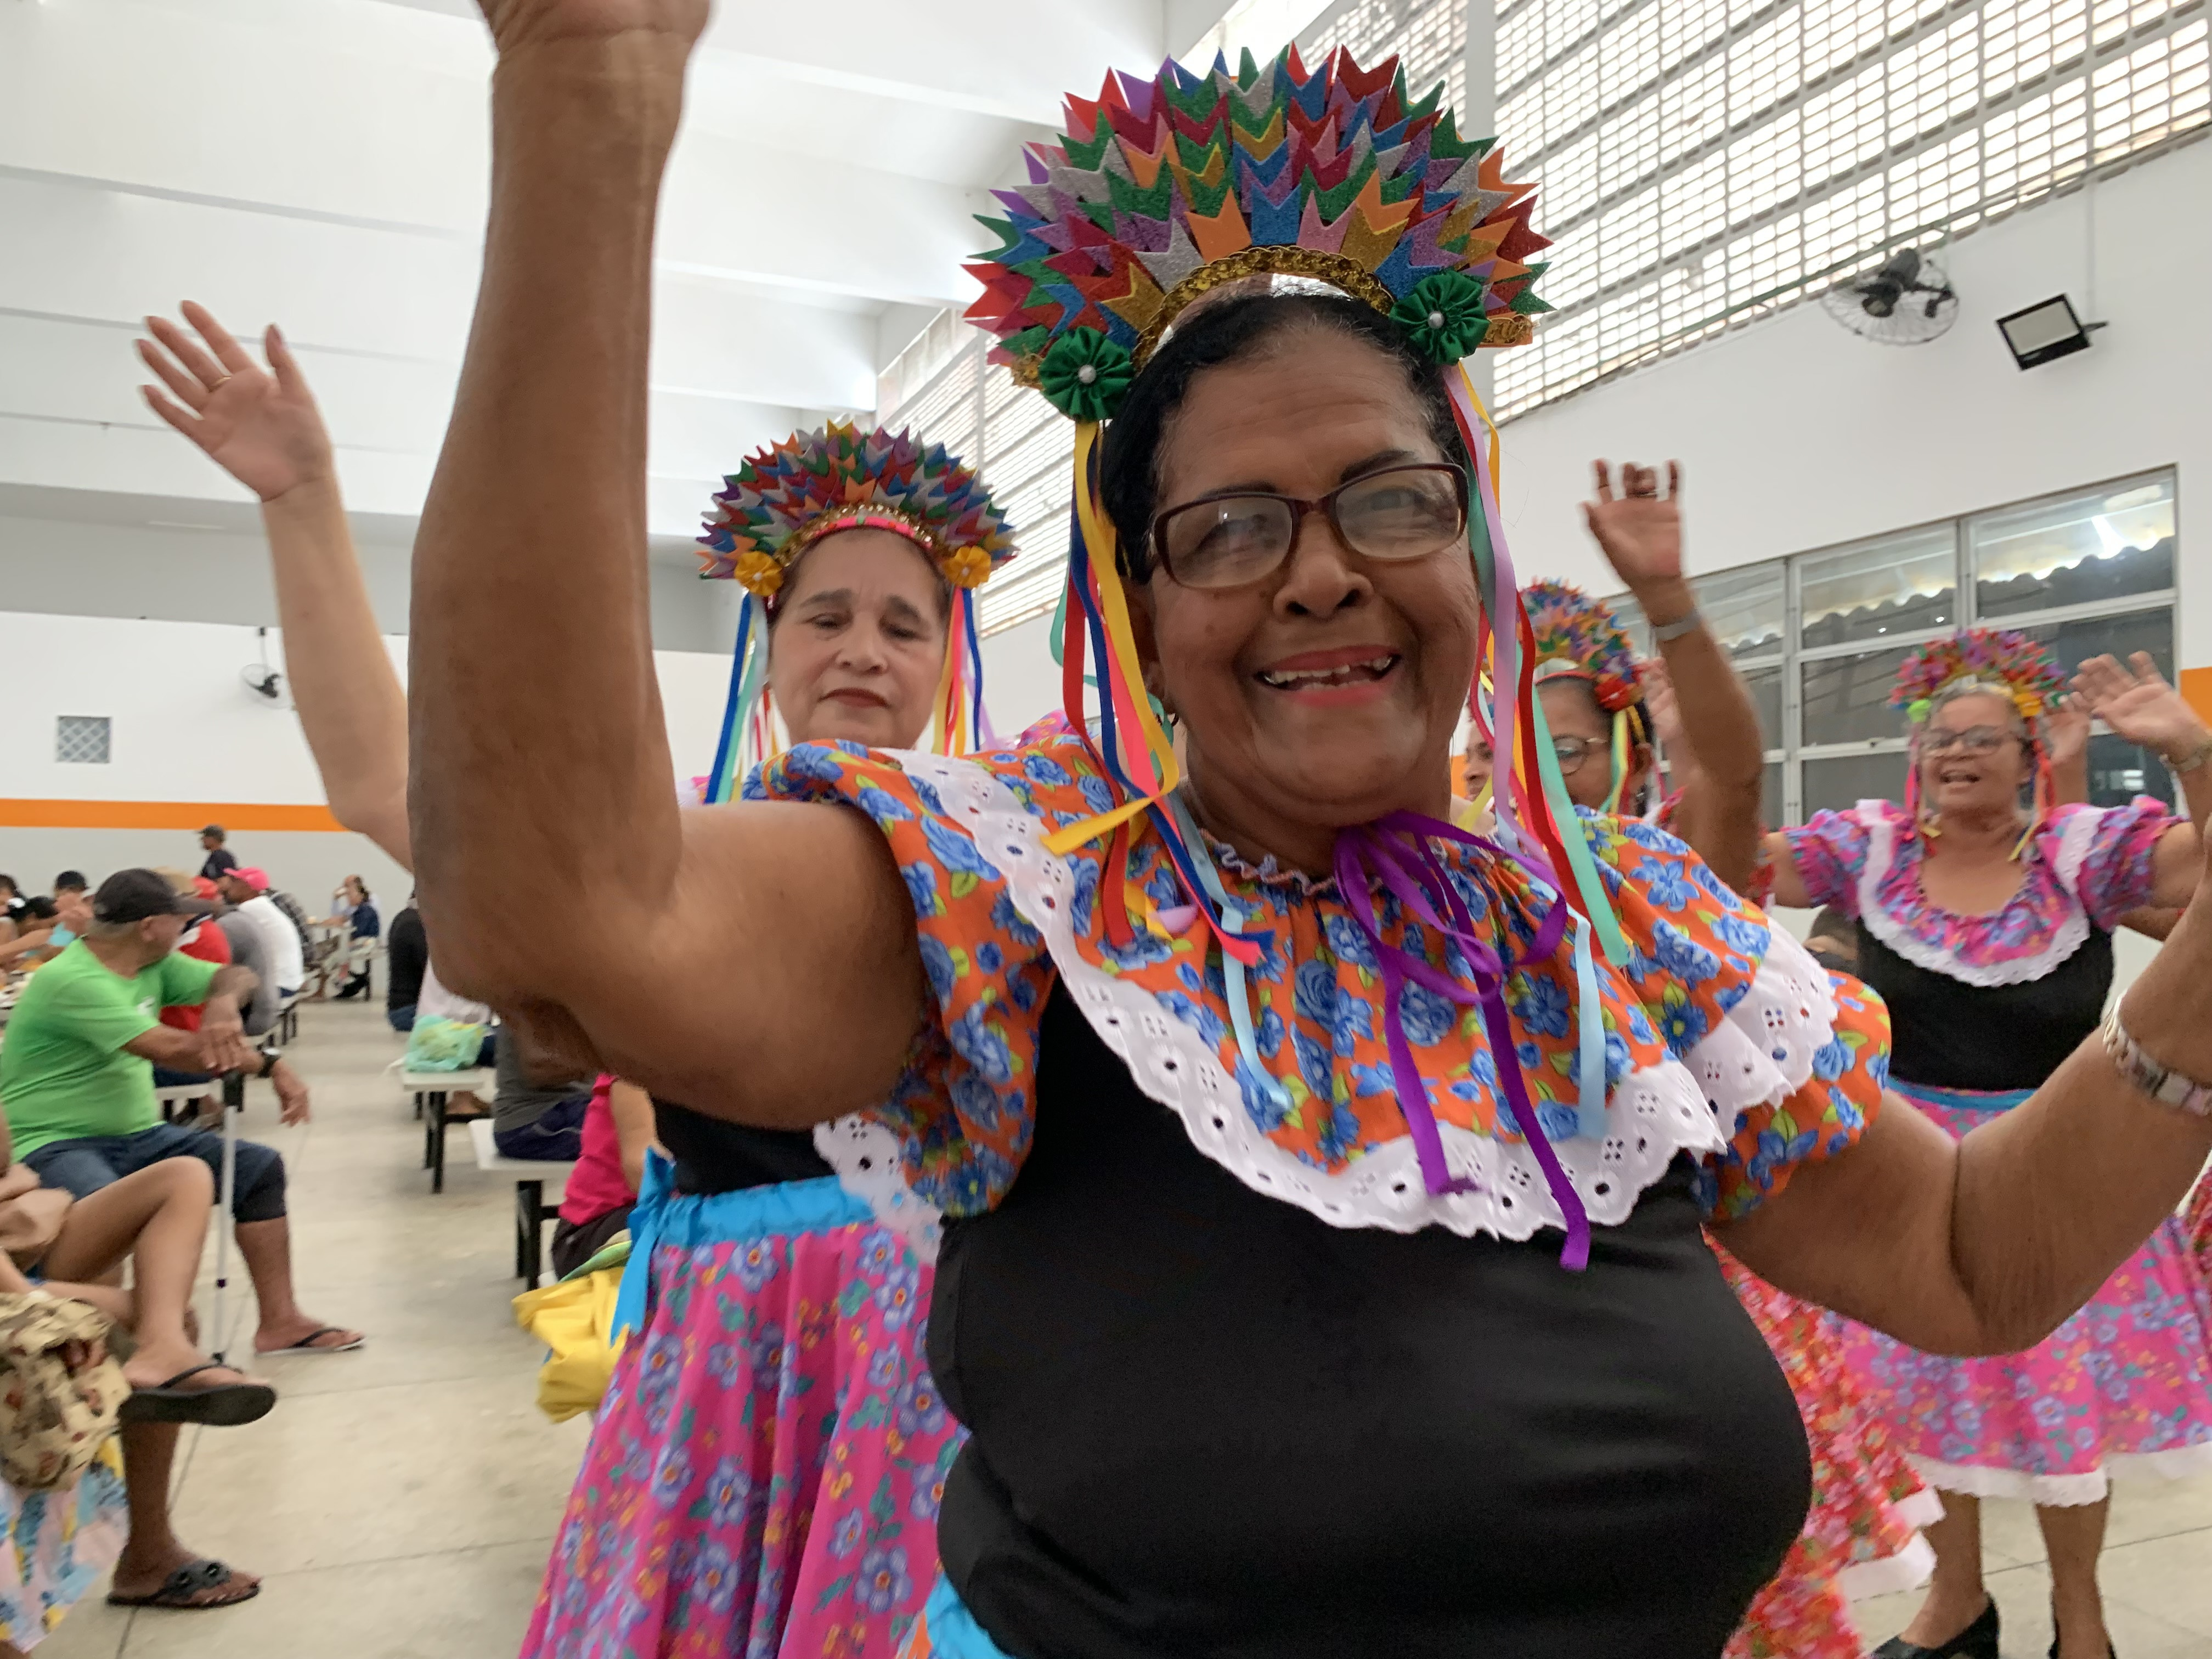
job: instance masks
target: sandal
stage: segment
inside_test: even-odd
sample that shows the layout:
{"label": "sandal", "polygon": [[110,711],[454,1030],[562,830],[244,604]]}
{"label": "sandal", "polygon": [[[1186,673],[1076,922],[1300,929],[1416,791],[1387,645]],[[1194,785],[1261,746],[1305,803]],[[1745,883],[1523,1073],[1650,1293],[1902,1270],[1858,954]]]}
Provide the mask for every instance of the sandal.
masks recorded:
{"label": "sandal", "polygon": [[134,1389],[121,1404],[121,1422],[194,1424],[213,1426],[234,1426],[252,1422],[267,1414],[276,1402],[276,1392],[266,1384],[240,1382],[195,1389],[179,1389],[179,1384],[204,1371],[229,1369],[212,1361],[187,1368],[155,1388]]}
{"label": "sandal", "polygon": [[243,1589],[243,1592],[217,1600],[194,1599],[204,1593],[233,1583],[234,1574],[224,1563],[210,1559],[197,1559],[173,1571],[155,1591],[149,1595],[134,1596],[111,1593],[106,1599],[110,1605],[126,1607],[161,1607],[181,1610],[204,1610],[236,1605],[258,1595],[261,1585],[257,1582]]}
{"label": "sandal", "polygon": [[261,1358],[278,1355],[341,1353],[357,1350],[364,1345],[366,1337],[356,1337],[353,1341],[339,1344],[321,1344],[316,1339],[327,1335],[345,1334],[346,1328],[325,1326],[312,1332],[299,1343],[271,1350],[263,1351]]}

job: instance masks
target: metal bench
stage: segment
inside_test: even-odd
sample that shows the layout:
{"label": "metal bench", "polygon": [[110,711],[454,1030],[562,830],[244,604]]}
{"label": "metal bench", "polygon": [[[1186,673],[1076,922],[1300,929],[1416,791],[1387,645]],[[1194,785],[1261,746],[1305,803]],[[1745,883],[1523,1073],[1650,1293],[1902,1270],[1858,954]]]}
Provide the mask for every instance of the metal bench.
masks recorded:
{"label": "metal bench", "polygon": [[399,1070],[401,1087],[413,1096],[416,1116],[425,1122],[423,1167],[432,1172],[432,1194],[443,1193],[447,1108],[452,1094],[482,1091],[490,1085],[492,1073],[489,1068],[473,1067],[446,1072],[420,1073]]}
{"label": "metal bench", "polygon": [[[566,1180],[576,1167],[575,1163],[512,1159],[496,1152],[493,1124],[488,1118],[471,1121],[469,1127],[477,1166],[486,1172],[512,1172],[517,1176],[514,1218],[517,1274],[530,1289],[537,1286],[544,1269],[543,1226],[553,1216],[564,1194]],[[549,1185],[553,1188],[549,1200],[546,1189]]]}

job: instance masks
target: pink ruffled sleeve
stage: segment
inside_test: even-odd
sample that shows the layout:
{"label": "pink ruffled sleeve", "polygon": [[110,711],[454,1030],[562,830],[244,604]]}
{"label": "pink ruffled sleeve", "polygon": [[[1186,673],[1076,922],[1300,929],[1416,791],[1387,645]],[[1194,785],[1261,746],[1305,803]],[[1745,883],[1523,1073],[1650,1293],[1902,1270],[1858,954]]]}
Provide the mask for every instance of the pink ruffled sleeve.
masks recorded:
{"label": "pink ruffled sleeve", "polygon": [[1858,915],[1857,878],[1867,858],[1869,838],[1867,828],[1850,814],[1824,809],[1805,824],[1784,829],[1782,833],[1812,907],[1832,906],[1855,919]]}
{"label": "pink ruffled sleeve", "polygon": [[2156,799],[2140,796],[2125,807],[2061,809],[2062,813],[2096,812],[2099,818],[2080,869],[2077,891],[2092,921],[2102,930],[2112,931],[2128,912],[2153,904],[2155,896],[2154,855],[2159,842],[2179,820]]}

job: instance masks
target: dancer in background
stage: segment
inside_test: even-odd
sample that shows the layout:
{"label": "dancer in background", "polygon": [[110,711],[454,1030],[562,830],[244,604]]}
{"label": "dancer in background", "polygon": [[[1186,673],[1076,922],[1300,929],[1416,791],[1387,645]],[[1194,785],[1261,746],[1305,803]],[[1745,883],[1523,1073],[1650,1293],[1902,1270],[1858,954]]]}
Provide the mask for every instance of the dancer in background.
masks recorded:
{"label": "dancer in background", "polygon": [[[934,1220],[913,1206],[908,1235],[887,1231],[839,1182],[810,1132],[746,1128],[656,1099],[658,1138],[673,1157],[649,1166],[628,1222],[635,1243],[623,1314],[635,1324],[604,1401],[523,1651],[547,1657],[583,1653],[617,1627],[629,1654],[759,1651],[890,1659],[935,1571],[934,1514],[958,1433],[930,1381],[920,1340],[933,1268]],[[747,613],[708,793],[726,800],[772,706],[798,738],[904,748],[932,728],[955,742],[981,712],[971,622],[974,590],[1012,554],[1012,533],[977,478],[939,447],[835,422],[751,457],[712,504],[706,574],[744,583]],[[205,347],[163,319],[149,322],[167,352],[140,347],[178,403],[149,396],[167,420],[263,497],[288,647],[295,700],[336,814],[411,868],[405,817],[406,703],[371,616],[336,485],[328,440],[304,378],[272,327],[267,373],[202,307],[185,307]]]}
{"label": "dancer in background", "polygon": [[[1860,975],[1888,1003],[1895,1034],[1892,1085],[1954,1136],[2002,1123],[2096,1030],[2113,979],[2112,928],[2141,906],[2185,904],[2196,889],[2201,855],[2197,830],[2148,799],[2119,809],[2052,805],[2042,724],[2063,679],[2046,653],[2022,634],[1970,630],[1922,648],[1902,669],[1892,702],[1906,709],[1912,738],[1905,805],[1867,801],[1770,838],[1779,903],[1835,906],[1857,920]],[[2096,1577],[2112,1473],[2172,1475],[2212,1468],[2212,1304],[2171,1218],[2056,1332],[2027,1352],[1977,1358],[1944,1358],[1855,1324],[1842,1328],[1854,1374],[1925,1479],[1944,1493],[1945,1516],[1927,1530],[1938,1559],[1929,1599],[1883,1659],[1996,1659],[2000,1620],[1983,1581],[1978,1499],[2001,1496],[2033,1502],[2050,1553],[2059,1659],[2095,1659],[2108,1650]],[[2079,687],[2094,714],[2174,765],[2197,820],[2212,801],[2212,734],[2172,689],[2100,662],[2086,665]]]}
{"label": "dancer in background", "polygon": [[[1682,836],[1732,888],[1748,890],[1759,846],[1764,741],[1747,689],[1702,620],[1684,577],[1678,470],[1670,465],[1663,492],[1654,469],[1624,466],[1618,496],[1602,461],[1585,521],[1608,562],[1646,615],[1680,619],[1659,631],[1663,662],[1639,664],[1626,635],[1602,607],[1565,583],[1542,581],[1523,591],[1534,638],[1535,678],[1564,780],[1576,805],[1593,813],[1638,812],[1658,788],[1651,735],[1662,732],[1676,787],[1656,811],[1661,825]],[[1917,1528],[1941,1514],[1942,1504],[1915,1477],[1851,1382],[1820,1310],[1766,1284],[1714,1240],[1725,1277],[1781,1366],[1796,1401],[1813,1461],[1813,1507],[1779,1571],[1759,1591],[1727,1647],[1727,1659],[1859,1659],[1863,1647],[1849,1611],[1850,1599],[1923,1583],[1934,1558]],[[1848,981],[1836,983],[1839,999],[1863,997]]]}

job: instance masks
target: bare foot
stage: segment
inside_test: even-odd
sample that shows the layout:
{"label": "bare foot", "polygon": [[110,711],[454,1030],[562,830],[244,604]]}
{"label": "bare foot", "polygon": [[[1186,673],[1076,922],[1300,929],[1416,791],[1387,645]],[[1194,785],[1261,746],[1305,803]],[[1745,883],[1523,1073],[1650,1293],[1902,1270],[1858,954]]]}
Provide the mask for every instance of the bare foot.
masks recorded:
{"label": "bare foot", "polygon": [[[197,1556],[180,1545],[175,1545],[151,1559],[135,1559],[128,1549],[117,1564],[109,1597],[137,1603],[158,1595],[162,1599],[155,1605],[189,1607],[218,1607],[246,1600],[258,1591],[260,1580],[254,1575]],[[173,1590],[169,1586],[171,1577],[180,1570],[198,1568],[190,1584]]]}
{"label": "bare foot", "polygon": [[327,1326],[310,1316],[301,1314],[294,1321],[280,1325],[261,1327],[255,1334],[255,1352],[264,1354],[285,1351],[342,1351],[359,1346],[365,1339],[360,1331]]}

